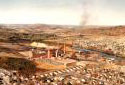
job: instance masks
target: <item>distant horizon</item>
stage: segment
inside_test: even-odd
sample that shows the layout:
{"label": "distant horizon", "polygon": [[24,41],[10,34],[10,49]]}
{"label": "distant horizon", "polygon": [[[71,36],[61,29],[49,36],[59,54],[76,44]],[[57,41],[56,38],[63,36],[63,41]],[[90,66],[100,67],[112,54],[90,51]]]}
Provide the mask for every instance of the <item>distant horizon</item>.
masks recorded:
{"label": "distant horizon", "polygon": [[[46,25],[50,26],[48,25],[59,26],[76,26],[80,27],[78,26],[82,27],[83,26],[81,25],[66,25],[56,24],[52,24],[40,23],[33,23],[29,24],[31,23],[27,23],[23,24],[19,23],[15,24],[17,23],[13,24],[0,23],[0,25]],[[93,26],[97,27],[95,26],[100,27],[107,27],[110,26],[110,27],[114,26],[112,27],[117,26],[125,26],[125,25],[85,25],[83,27],[85,26],[85,27],[89,26]]]}

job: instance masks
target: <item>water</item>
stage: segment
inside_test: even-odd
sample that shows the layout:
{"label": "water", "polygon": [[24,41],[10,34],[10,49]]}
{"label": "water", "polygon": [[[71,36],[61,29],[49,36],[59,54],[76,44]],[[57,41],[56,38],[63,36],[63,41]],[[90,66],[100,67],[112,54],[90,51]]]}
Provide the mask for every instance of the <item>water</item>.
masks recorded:
{"label": "water", "polygon": [[79,51],[82,52],[98,52],[101,56],[106,58],[110,60],[121,61],[121,60],[125,60],[125,58],[119,57],[117,57],[113,55],[107,54],[108,53],[101,52],[97,50],[93,50],[80,48],[76,47],[75,49],[79,52]]}

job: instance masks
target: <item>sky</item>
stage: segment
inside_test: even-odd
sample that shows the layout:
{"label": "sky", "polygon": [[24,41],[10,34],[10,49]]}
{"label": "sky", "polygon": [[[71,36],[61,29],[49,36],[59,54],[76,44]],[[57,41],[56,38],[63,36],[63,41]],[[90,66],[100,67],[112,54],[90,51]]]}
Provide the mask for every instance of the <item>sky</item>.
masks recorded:
{"label": "sky", "polygon": [[0,0],[0,23],[3,24],[50,24],[67,25],[125,25],[125,0]]}

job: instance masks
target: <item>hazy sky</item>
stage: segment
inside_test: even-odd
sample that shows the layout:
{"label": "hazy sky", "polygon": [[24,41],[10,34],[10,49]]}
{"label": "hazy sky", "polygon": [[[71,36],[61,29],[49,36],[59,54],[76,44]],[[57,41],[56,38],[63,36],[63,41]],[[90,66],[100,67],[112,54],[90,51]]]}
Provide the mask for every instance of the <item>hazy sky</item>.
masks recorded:
{"label": "hazy sky", "polygon": [[0,23],[15,24],[32,24],[39,23],[50,24],[73,25],[85,24],[94,25],[125,25],[125,0],[0,0]]}

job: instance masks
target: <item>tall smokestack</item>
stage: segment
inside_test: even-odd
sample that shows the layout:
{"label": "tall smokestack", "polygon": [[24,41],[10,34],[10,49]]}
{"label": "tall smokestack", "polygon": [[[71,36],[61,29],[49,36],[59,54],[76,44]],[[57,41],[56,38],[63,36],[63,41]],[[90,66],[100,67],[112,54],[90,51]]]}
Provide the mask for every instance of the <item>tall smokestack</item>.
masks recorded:
{"label": "tall smokestack", "polygon": [[66,42],[64,42],[64,54],[66,54]]}
{"label": "tall smokestack", "polygon": [[47,59],[48,58],[52,57],[51,56],[50,49],[48,49]]}

